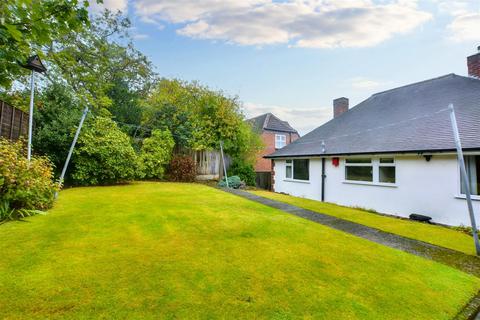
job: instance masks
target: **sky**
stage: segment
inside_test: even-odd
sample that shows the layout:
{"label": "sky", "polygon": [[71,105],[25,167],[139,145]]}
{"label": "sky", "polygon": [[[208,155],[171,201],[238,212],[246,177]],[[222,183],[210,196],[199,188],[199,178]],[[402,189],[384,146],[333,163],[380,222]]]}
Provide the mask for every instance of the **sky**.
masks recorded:
{"label": "sky", "polygon": [[[332,100],[343,96],[349,98],[351,107],[377,92],[451,73],[467,76],[466,57],[476,53],[480,42],[480,0],[346,0],[342,1],[314,0],[132,0],[104,0],[103,6],[113,11],[120,10],[132,20],[132,34],[137,48],[150,58],[160,76],[188,80],[196,80],[216,90],[220,90],[243,101],[245,116],[251,117],[270,112],[287,121],[303,135],[332,118]],[[99,5],[94,5],[92,10],[100,10]]]}

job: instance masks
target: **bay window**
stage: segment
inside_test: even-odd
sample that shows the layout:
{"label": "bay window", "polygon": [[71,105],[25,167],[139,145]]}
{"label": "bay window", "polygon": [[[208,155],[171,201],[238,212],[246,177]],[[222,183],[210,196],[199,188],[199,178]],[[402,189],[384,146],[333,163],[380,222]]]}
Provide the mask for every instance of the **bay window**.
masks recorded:
{"label": "bay window", "polygon": [[287,179],[301,180],[308,181],[309,179],[309,160],[307,159],[295,159],[291,160],[286,160],[286,175],[285,175]]}
{"label": "bay window", "polygon": [[[480,155],[467,155],[469,156],[464,156],[466,173],[467,173],[468,183],[470,187],[470,191],[472,195],[480,195]],[[461,174],[461,194],[465,194],[464,180]]]}

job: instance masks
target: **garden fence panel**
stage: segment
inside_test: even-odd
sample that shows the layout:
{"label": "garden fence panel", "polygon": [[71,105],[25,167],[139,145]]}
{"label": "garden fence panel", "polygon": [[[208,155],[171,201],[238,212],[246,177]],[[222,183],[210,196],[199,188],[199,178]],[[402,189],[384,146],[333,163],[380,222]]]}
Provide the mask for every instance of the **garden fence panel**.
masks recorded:
{"label": "garden fence panel", "polygon": [[0,136],[8,139],[15,140],[19,139],[22,136],[28,136],[28,114],[12,106],[5,102],[0,100]]}

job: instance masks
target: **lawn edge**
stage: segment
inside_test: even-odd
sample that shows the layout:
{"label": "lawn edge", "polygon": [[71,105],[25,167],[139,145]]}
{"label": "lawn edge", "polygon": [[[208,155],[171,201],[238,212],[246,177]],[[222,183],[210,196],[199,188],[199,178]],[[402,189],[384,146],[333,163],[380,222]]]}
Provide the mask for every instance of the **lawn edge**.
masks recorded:
{"label": "lawn edge", "polygon": [[480,315],[480,291],[478,291],[476,295],[472,298],[469,301],[459,312],[454,318],[454,320],[472,320],[476,319],[477,316]]}
{"label": "lawn edge", "polygon": [[[333,217],[344,221],[348,221],[357,224],[386,233],[393,235],[420,242],[429,245],[459,253],[470,256],[480,259],[480,256],[479,256],[462,251],[457,250],[440,245],[425,241],[424,240],[416,239],[388,231],[380,229],[357,222],[351,220],[345,219],[338,217],[322,212],[292,205],[305,210],[311,211],[316,213]],[[403,217],[399,217],[382,213],[375,213],[366,211],[371,214],[376,214],[384,217],[402,220],[410,220]],[[270,200],[276,201],[290,205],[289,203],[278,200],[272,199],[258,195],[253,193],[248,190],[244,190],[247,192],[260,197]],[[431,225],[442,227],[447,229],[451,229],[447,226],[442,224],[433,224]],[[353,209],[362,210],[356,208],[345,206],[340,205],[333,203],[329,203],[343,207],[349,209]],[[314,201],[316,200],[308,199]]]}

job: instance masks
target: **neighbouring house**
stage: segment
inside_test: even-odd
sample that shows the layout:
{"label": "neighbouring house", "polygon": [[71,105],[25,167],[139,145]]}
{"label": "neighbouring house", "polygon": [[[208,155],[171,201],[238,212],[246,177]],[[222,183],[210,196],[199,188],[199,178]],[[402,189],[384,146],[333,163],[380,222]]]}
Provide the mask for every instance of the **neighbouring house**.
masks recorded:
{"label": "neighbouring house", "polygon": [[5,102],[0,100],[0,137],[4,137],[8,139],[15,140],[19,139],[22,136],[26,137],[28,134],[28,121],[29,117],[28,114],[12,106]]}
{"label": "neighbouring house", "polygon": [[267,113],[247,120],[247,121],[251,123],[253,129],[260,134],[265,146],[265,148],[258,154],[255,165],[257,187],[271,190],[272,175],[272,161],[263,157],[286,146],[300,137],[297,131],[290,126],[288,122],[283,121],[271,113]]}
{"label": "neighbouring house", "polygon": [[431,216],[434,222],[452,225],[470,225],[469,217],[457,159],[448,106],[451,102],[454,106],[464,152],[469,184],[472,190],[477,221],[480,221],[480,48],[478,53],[467,58],[469,77],[451,74],[377,93],[349,110],[347,98],[334,99],[334,118],[291,144],[265,157],[274,160],[274,191],[349,206],[356,206],[405,217],[413,213]]}

